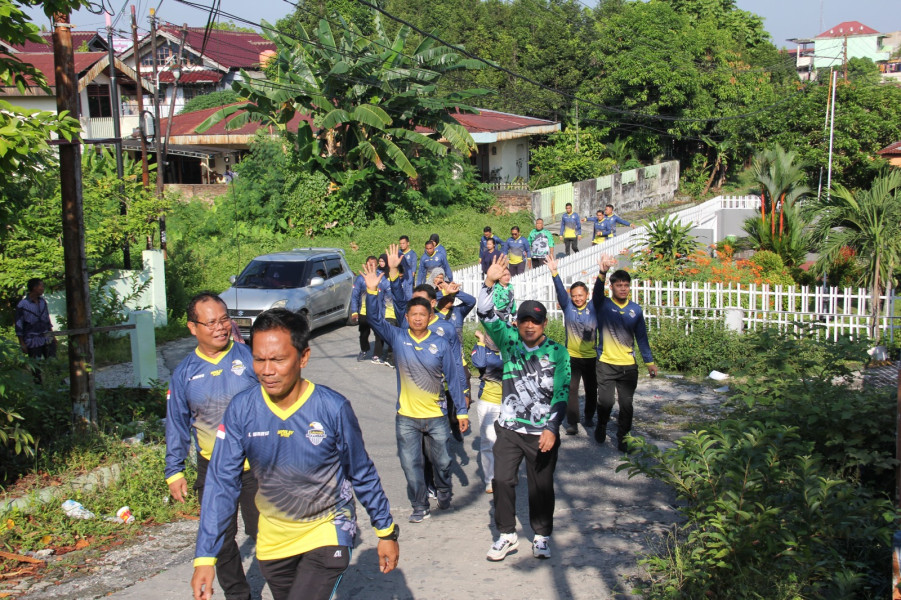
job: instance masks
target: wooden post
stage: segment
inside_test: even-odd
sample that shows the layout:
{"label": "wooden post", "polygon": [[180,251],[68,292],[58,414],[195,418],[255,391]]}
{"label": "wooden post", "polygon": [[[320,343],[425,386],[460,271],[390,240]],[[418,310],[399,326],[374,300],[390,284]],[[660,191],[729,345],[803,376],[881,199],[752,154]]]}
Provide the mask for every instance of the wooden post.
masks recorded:
{"label": "wooden post", "polygon": [[[83,207],[80,141],[59,146],[65,279],[68,326],[73,329],[91,329],[91,311],[86,260]],[[90,332],[69,336],[68,352],[70,383],[70,397],[73,408],[73,426],[82,431],[95,427],[97,422],[97,407],[91,367],[94,359],[93,342]],[[69,13],[56,13],[53,18],[53,44],[57,107],[59,112],[68,111],[70,116],[79,119],[77,88]]]}
{"label": "wooden post", "polygon": [[[156,22],[155,9],[150,8],[150,20],[151,26],[150,31],[152,59],[153,81],[154,89],[153,98],[155,125],[155,149],[157,169],[156,174],[157,178],[156,183],[156,190],[157,196],[161,198],[163,194],[164,177],[165,165],[162,156],[160,124],[159,93],[159,81],[157,47],[156,36],[157,32],[156,27]],[[161,240],[165,238],[165,225],[161,220]],[[148,236],[148,249],[152,249],[152,236]]]}
{"label": "wooden post", "polygon": [[[133,52],[135,59],[135,70],[137,78],[137,108],[140,121],[142,124],[144,120],[143,109],[143,81],[141,73],[141,58],[139,54],[137,28],[135,6],[131,5]],[[142,184],[145,189],[149,187],[149,175],[147,149],[146,139],[144,135],[140,135],[140,139],[142,163]]]}

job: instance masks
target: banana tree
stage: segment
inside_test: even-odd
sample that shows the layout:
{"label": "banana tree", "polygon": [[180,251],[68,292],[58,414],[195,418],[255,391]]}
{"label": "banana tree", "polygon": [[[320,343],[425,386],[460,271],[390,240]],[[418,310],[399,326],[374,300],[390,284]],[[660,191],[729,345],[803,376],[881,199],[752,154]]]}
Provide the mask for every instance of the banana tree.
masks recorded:
{"label": "banana tree", "polygon": [[[457,70],[478,68],[479,62],[463,59],[459,53],[428,38],[414,46],[409,27],[402,27],[393,39],[386,35],[378,15],[373,15],[374,34],[368,37],[336,15],[330,21],[322,19],[312,36],[300,25],[297,39],[264,27],[263,35],[275,43],[278,52],[266,65],[267,78],[254,80],[245,74],[232,87],[245,101],[218,110],[197,129],[201,132],[225,119],[227,129],[237,129],[256,121],[282,133],[296,144],[302,158],[339,185],[346,181],[349,172],[374,167],[380,171],[390,169],[410,178],[418,177],[410,158],[423,151],[444,157],[450,147],[468,157],[475,148],[474,140],[452,114],[478,112],[466,102],[491,92],[484,89],[472,89],[439,95],[437,83],[443,76]],[[340,20],[337,36],[330,23]],[[296,132],[290,131],[300,116]]]}

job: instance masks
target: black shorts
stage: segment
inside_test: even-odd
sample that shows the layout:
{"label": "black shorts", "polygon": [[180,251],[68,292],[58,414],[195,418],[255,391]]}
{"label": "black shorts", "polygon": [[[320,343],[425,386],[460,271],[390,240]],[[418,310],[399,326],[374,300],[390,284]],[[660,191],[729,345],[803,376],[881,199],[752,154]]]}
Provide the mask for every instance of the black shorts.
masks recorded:
{"label": "black shorts", "polygon": [[340,582],[341,577],[348,567],[351,555],[351,548],[344,546],[323,546],[301,554],[281,559],[259,560],[261,572],[268,584],[274,600],[330,600]]}

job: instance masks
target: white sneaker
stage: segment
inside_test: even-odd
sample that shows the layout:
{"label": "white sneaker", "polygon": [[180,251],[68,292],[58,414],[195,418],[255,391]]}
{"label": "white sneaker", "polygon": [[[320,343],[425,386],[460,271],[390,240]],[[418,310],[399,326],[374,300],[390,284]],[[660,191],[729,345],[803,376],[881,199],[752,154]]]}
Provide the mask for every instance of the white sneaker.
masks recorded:
{"label": "white sneaker", "polygon": [[510,534],[501,534],[497,541],[496,540],[487,553],[487,559],[490,561],[501,561],[510,553],[515,552],[518,545],[518,537],[516,533],[512,533]]}
{"label": "white sneaker", "polygon": [[532,544],[532,550],[534,558],[546,559],[550,558],[551,554],[549,546],[549,536],[535,535]]}

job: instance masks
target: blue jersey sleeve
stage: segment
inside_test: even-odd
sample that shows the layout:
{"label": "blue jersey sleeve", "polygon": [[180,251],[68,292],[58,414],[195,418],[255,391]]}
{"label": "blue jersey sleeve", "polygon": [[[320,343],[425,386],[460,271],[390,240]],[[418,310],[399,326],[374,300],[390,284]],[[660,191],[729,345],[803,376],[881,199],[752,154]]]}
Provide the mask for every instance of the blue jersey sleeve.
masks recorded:
{"label": "blue jersey sleeve", "polygon": [[397,343],[396,337],[400,330],[386,321],[384,317],[384,306],[380,294],[376,293],[371,293],[367,290],[365,295],[366,309],[368,321],[373,331],[387,341],[393,348]]}
{"label": "blue jersey sleeve", "polygon": [[631,226],[630,222],[625,220],[618,216],[614,217],[616,223],[626,226]]}
{"label": "blue jersey sleeve", "polygon": [[248,390],[237,396],[226,410],[223,422],[217,430],[217,438],[206,475],[195,554],[195,566],[202,564],[215,564],[215,558],[221,549],[228,524],[235,511],[241,488],[241,479],[245,458],[245,453],[241,441],[245,438],[242,423],[247,422],[246,415],[241,414],[241,409],[245,404],[238,399],[252,391]]}
{"label": "blue jersey sleeve", "polygon": [[168,393],[165,431],[166,441],[165,469],[164,473],[168,484],[183,476],[185,469],[185,461],[190,450],[191,442],[191,415],[187,400],[184,383],[184,378],[181,374],[181,369],[176,368],[171,378]]}
{"label": "blue jersey sleeve", "polygon": [[641,307],[636,312],[635,338],[643,360],[647,364],[653,363],[653,358],[647,334],[647,330],[645,321]]}
{"label": "blue jersey sleeve", "polygon": [[440,258],[441,263],[445,273],[445,281],[449,282],[453,282],[453,274],[448,262],[446,254],[442,254]]}
{"label": "blue jersey sleeve", "polygon": [[339,451],[343,468],[354,489],[354,493],[366,510],[376,534],[381,536],[390,534],[394,528],[394,521],[390,510],[390,506],[374,464],[366,450],[361,430],[357,419],[349,402],[344,402],[338,416],[340,436]]}
{"label": "blue jersey sleeve", "polygon": [[457,292],[456,297],[460,302],[460,304],[455,306],[453,310],[457,313],[459,323],[461,327],[464,319],[473,309],[475,307],[476,301],[475,297],[466,293],[462,291]]}
{"label": "blue jersey sleeve", "polygon": [[427,273],[427,269],[424,264],[427,255],[423,254],[420,258],[417,272],[416,281],[416,285],[421,285],[424,281]]}
{"label": "blue jersey sleeve", "polygon": [[449,391],[457,412],[457,416],[466,416],[468,419],[468,410],[464,396],[468,393],[467,386],[463,383],[465,376],[462,363],[462,351],[455,332],[446,338],[448,342],[446,351],[443,357],[443,363],[442,367],[445,374]]}
{"label": "blue jersey sleeve", "polygon": [[558,274],[554,274],[552,278],[557,296],[557,300],[560,305],[562,311],[566,311],[571,303],[571,299],[564,286]]}

